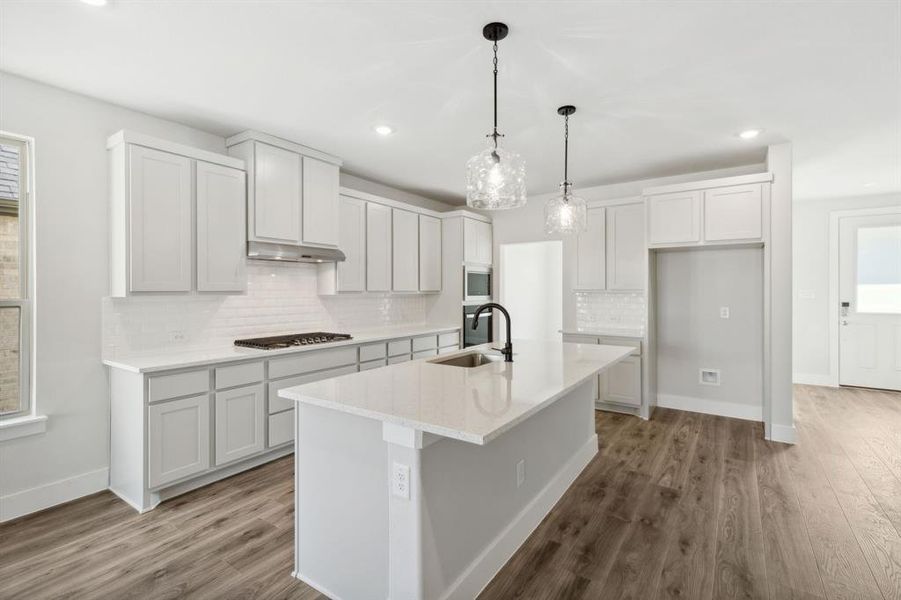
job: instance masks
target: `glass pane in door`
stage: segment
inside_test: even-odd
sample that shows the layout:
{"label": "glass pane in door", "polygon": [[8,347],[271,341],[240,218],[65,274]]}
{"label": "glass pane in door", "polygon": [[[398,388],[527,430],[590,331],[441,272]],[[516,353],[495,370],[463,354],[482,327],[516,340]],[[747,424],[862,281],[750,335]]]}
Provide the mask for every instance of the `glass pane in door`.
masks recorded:
{"label": "glass pane in door", "polygon": [[20,384],[21,367],[20,360],[20,343],[21,337],[20,332],[21,310],[18,306],[11,307],[0,307],[0,415],[21,411]]}
{"label": "glass pane in door", "polygon": [[856,289],[858,313],[901,313],[901,225],[873,227],[860,227],[857,232],[857,274]]}

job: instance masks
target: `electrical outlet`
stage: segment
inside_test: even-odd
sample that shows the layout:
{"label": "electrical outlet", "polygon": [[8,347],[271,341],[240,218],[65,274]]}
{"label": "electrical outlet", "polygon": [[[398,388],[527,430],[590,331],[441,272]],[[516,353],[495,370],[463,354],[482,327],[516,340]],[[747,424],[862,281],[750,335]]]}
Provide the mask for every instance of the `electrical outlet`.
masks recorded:
{"label": "electrical outlet", "polygon": [[719,386],[720,384],[720,370],[716,369],[711,369],[703,368],[699,370],[699,384]]}
{"label": "electrical outlet", "polygon": [[410,466],[403,464],[394,462],[392,472],[392,492],[394,496],[405,499],[410,499]]}
{"label": "electrical outlet", "polygon": [[521,487],[525,480],[525,468],[524,459],[522,459],[516,463],[516,480],[517,488]]}
{"label": "electrical outlet", "polygon": [[726,306],[722,307],[720,307],[720,318],[723,319],[729,319],[730,317],[730,308]]}

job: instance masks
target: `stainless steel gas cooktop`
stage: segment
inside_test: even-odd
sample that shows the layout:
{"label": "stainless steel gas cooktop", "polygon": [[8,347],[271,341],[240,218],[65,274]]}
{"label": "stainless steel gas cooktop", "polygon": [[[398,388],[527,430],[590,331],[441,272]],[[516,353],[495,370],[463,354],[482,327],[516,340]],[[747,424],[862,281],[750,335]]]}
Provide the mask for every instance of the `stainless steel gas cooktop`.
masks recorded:
{"label": "stainless steel gas cooktop", "polygon": [[234,344],[237,346],[268,350],[271,349],[281,349],[296,346],[325,343],[338,341],[351,340],[352,336],[348,334],[339,333],[317,332],[304,333],[246,339],[240,340],[235,340]]}

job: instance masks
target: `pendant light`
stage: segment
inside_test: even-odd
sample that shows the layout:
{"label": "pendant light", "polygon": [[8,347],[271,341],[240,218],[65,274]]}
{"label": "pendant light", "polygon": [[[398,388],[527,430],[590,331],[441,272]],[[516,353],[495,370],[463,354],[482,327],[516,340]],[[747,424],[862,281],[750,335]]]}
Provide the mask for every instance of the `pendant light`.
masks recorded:
{"label": "pendant light", "polygon": [[545,230],[548,235],[560,234],[564,235],[577,234],[587,229],[587,208],[585,200],[572,194],[571,190],[572,184],[568,178],[568,156],[569,118],[576,110],[575,106],[567,105],[557,109],[558,114],[564,116],[564,179],[560,187],[562,193],[548,201],[545,207]]}
{"label": "pendant light", "polygon": [[492,210],[497,210],[521,207],[526,203],[525,176],[525,163],[519,155],[499,146],[499,139],[504,136],[497,131],[497,108],[498,42],[507,36],[509,30],[506,24],[496,22],[486,25],[483,29],[483,36],[493,43],[494,116],[494,124],[492,133],[488,135],[488,147],[467,161],[467,205],[473,208]]}

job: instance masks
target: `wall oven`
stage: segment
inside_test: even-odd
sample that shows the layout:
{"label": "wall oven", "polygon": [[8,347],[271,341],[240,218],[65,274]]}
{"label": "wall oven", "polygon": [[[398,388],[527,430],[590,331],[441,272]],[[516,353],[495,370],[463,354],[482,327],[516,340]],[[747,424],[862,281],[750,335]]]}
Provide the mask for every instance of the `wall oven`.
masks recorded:
{"label": "wall oven", "polygon": [[466,347],[493,342],[493,310],[487,310],[481,313],[478,319],[478,324],[475,330],[472,329],[474,315],[480,304],[475,304],[471,305],[464,305],[463,310],[463,347]]}
{"label": "wall oven", "polygon": [[466,265],[464,268],[464,302],[474,304],[489,302],[491,301],[492,279],[492,271],[491,267],[481,266],[472,266]]}

